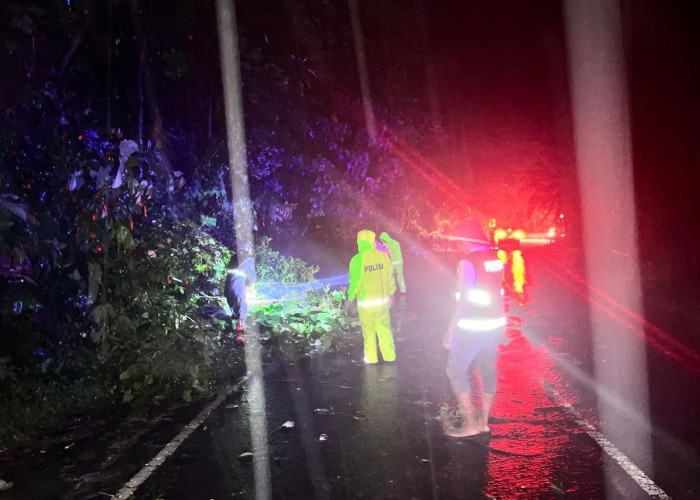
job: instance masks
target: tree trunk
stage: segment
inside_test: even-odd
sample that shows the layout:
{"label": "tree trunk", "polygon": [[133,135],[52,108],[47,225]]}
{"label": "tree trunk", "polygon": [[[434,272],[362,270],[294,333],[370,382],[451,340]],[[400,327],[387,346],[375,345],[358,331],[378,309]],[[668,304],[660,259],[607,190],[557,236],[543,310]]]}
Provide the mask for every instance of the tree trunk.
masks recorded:
{"label": "tree trunk", "polygon": [[138,108],[138,140],[139,148],[143,151],[143,132],[144,110],[143,76],[145,63],[145,46],[142,44],[139,49],[139,67],[137,79],[137,91],[139,107]]}
{"label": "tree trunk", "polygon": [[[139,75],[139,91],[145,90],[145,103],[148,109],[149,117],[152,129],[151,137],[155,151],[163,151],[165,140],[164,136],[162,119],[159,109],[156,88],[153,76],[150,71],[148,65],[148,43],[143,28],[140,5],[139,0],[132,0],[130,5],[131,7],[132,21],[137,43],[140,48]],[[142,107],[144,101],[143,96],[143,92],[140,92],[140,106]],[[163,155],[167,167],[168,162]]]}

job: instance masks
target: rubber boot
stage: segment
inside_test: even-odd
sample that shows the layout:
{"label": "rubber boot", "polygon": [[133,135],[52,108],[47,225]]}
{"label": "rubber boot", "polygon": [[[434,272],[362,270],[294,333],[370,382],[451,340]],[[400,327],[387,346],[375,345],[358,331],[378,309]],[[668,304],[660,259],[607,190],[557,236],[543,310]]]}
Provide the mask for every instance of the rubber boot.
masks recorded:
{"label": "rubber boot", "polygon": [[245,343],[245,338],[243,334],[245,330],[241,319],[237,319],[237,324],[235,328],[235,334],[234,341],[243,343],[244,341]]}

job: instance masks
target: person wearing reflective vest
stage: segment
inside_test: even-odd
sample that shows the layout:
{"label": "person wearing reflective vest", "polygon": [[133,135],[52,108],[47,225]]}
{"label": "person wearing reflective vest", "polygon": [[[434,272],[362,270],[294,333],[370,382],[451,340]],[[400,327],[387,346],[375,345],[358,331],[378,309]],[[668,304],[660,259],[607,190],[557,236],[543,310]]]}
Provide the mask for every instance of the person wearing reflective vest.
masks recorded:
{"label": "person wearing reflective vest", "polygon": [[357,236],[358,253],[351,259],[349,267],[349,280],[348,299],[353,301],[356,297],[364,341],[364,362],[371,364],[378,363],[377,338],[383,360],[387,362],[395,362],[396,356],[390,322],[390,308],[396,288],[392,273],[391,261],[384,252],[376,249],[375,232],[368,230],[360,230]]}
{"label": "person wearing reflective vest", "polygon": [[239,342],[244,342],[244,337],[245,323],[248,311],[247,294],[249,287],[255,283],[256,279],[254,260],[250,251],[244,251],[240,254],[242,258],[240,262],[237,255],[234,253],[229,262],[224,290],[224,294],[231,312],[230,316],[234,325],[235,340]]}
{"label": "person wearing reflective vest", "polygon": [[[466,255],[458,264],[457,304],[450,326],[443,340],[444,347],[449,350],[446,372],[464,418],[461,426],[448,425],[445,430],[447,435],[455,437],[468,437],[490,432],[488,421],[496,390],[496,360],[499,345],[503,338],[506,322],[503,294],[503,263],[489,246],[479,224],[475,222],[469,235],[462,238]],[[478,370],[482,385],[481,412],[476,412],[472,403],[470,374],[474,365]]]}
{"label": "person wearing reflective vest", "polygon": [[390,237],[386,232],[381,232],[380,239],[388,249],[391,255],[392,263],[392,270],[401,294],[406,294],[406,286],[403,273],[403,261],[400,243],[396,240]]}

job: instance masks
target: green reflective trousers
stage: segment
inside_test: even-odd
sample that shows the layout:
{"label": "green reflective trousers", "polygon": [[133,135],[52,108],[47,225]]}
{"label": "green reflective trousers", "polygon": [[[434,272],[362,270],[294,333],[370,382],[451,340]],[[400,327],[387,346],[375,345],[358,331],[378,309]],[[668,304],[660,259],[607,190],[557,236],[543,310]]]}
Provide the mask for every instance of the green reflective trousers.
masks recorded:
{"label": "green reflective trousers", "polygon": [[377,343],[377,337],[379,342],[379,347],[384,361],[391,362],[396,359],[393,337],[390,324],[390,312],[388,304],[377,307],[358,307],[360,321],[362,328],[364,342],[365,362],[373,364],[378,362]]}

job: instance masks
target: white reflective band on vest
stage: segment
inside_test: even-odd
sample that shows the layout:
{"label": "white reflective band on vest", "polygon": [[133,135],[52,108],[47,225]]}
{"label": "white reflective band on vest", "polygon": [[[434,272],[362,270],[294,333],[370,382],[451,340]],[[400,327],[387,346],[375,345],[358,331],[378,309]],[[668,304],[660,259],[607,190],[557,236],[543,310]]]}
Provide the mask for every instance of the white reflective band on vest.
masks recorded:
{"label": "white reflective band on vest", "polygon": [[503,327],[508,323],[505,317],[498,317],[500,318],[486,319],[475,319],[463,318],[458,321],[457,326],[463,330],[480,332],[494,330]]}
{"label": "white reflective band on vest", "polygon": [[504,267],[504,266],[503,262],[499,259],[499,260],[484,261],[485,270],[488,272],[498,272],[503,271]]}
{"label": "white reflective band on vest", "polygon": [[247,278],[247,274],[244,272],[238,269],[230,269],[226,272],[228,272],[228,274],[236,275],[237,276]]}
{"label": "white reflective band on vest", "polygon": [[367,307],[378,306],[390,303],[390,299],[391,298],[387,297],[385,298],[362,301],[358,301],[358,306],[361,307]]}
{"label": "white reflective band on vest", "polygon": [[490,294],[486,291],[481,289],[470,289],[467,293],[467,297],[468,301],[474,304],[484,306],[488,306],[491,302],[491,298]]}
{"label": "white reflective band on vest", "polygon": [[[467,291],[467,300],[472,303],[477,305],[486,306],[490,305],[491,301],[491,296],[487,291],[479,289],[471,289]],[[462,293],[458,291],[455,295],[457,302],[462,298]]]}
{"label": "white reflective band on vest", "polygon": [[402,262],[402,260],[394,260],[396,261],[392,261],[393,266],[394,265],[401,264]]}

